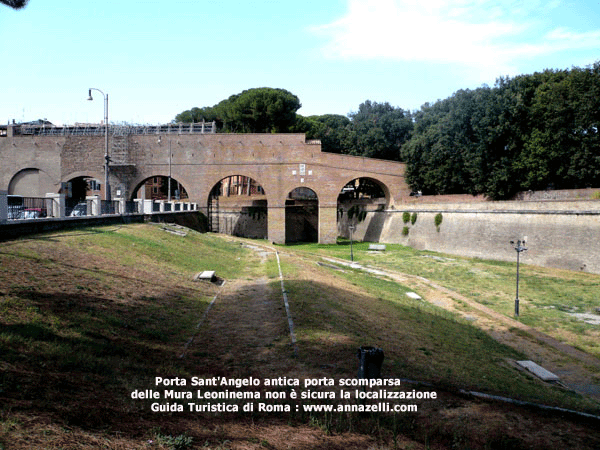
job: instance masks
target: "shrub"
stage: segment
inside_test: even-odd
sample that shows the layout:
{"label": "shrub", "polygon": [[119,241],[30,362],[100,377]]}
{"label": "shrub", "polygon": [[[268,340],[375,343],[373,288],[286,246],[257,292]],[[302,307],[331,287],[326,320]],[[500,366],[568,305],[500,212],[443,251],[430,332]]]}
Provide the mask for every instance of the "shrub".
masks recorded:
{"label": "shrub", "polygon": [[442,213],[437,213],[434,218],[434,222],[438,232],[439,232],[441,223],[442,223],[443,219]]}
{"label": "shrub", "polygon": [[405,211],[402,216],[404,224],[410,222],[411,218],[411,216],[409,212]]}
{"label": "shrub", "polygon": [[405,236],[407,236],[409,233],[409,228],[408,226],[404,226],[402,231],[402,235]]}
{"label": "shrub", "polygon": [[417,218],[417,213],[415,212],[413,212],[411,218],[411,223],[413,226],[416,222]]}

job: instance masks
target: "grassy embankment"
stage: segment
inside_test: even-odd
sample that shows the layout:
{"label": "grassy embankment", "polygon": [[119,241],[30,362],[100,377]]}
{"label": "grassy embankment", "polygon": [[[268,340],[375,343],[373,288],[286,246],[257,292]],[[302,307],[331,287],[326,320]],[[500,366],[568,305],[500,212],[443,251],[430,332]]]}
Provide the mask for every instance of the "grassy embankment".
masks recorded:
{"label": "grassy embankment", "polygon": [[[540,267],[522,264],[520,272],[520,318],[521,322],[595,356],[600,358],[600,330],[597,325],[587,324],[570,313],[590,313],[599,314],[600,275]],[[387,245],[387,251],[379,253],[367,252],[368,243],[357,243],[354,261],[367,265],[423,277],[472,299],[493,310],[509,317],[514,315],[516,264],[505,262],[460,257],[415,250],[401,245]],[[349,259],[348,245],[322,246],[314,244],[297,247],[303,252]]]}
{"label": "grassy embankment", "polygon": [[[143,410],[128,397],[131,391],[146,385],[155,376],[186,376],[199,373],[203,352],[188,360],[177,358],[218,287],[189,281],[196,272],[209,268],[228,280],[250,280],[266,276],[273,291],[279,290],[278,273],[273,257],[261,265],[259,255],[221,237],[190,232],[185,238],[166,233],[153,225],[133,225],[50,234],[0,245],[0,396],[6,400],[0,411],[0,446],[16,439],[36,439],[48,448],[58,448],[64,433],[89,430],[77,437],[81,448],[92,448],[103,439],[117,449],[122,435],[124,449],[168,434],[177,436],[190,425],[171,417],[166,421]],[[280,376],[297,377],[308,376],[355,377],[357,346],[379,344],[386,350],[385,376],[426,380],[440,389],[470,389],[597,413],[599,406],[574,394],[543,384],[514,369],[505,361],[522,357],[515,351],[498,343],[469,323],[440,308],[407,298],[408,288],[390,280],[322,267],[290,255],[281,258],[296,329],[299,353],[295,359],[286,345],[276,345],[273,351],[278,360],[292,359],[291,371]],[[379,262],[409,273],[418,273],[494,306],[493,299],[503,297],[503,276],[509,281],[513,266],[491,262],[426,258],[424,253],[398,247],[383,255],[367,255],[359,244],[356,255],[363,262]],[[562,290],[578,281],[582,293],[598,283],[598,277],[577,274],[549,275],[537,268],[526,267],[523,273],[524,308],[537,303],[526,293],[534,276],[541,287],[551,284],[548,293],[544,305],[563,304]],[[324,421],[327,430],[336,425],[338,431],[360,428],[365,419],[330,417]],[[291,247],[291,253],[311,252],[344,256],[347,246],[314,246]],[[320,421],[313,416],[290,414],[291,421]],[[261,367],[249,367],[238,376],[260,375]],[[587,305],[589,294],[582,294],[581,301],[569,305]],[[550,317],[555,310],[536,307]]]}
{"label": "grassy embankment", "polygon": [[[199,319],[217,290],[216,286],[191,281],[195,273],[207,269],[215,270],[224,278],[253,277],[251,253],[220,239],[212,239],[194,232],[184,238],[163,231],[156,225],[131,225],[120,227],[108,227],[42,235],[0,244],[0,395],[7,399],[0,408],[0,441],[14,429],[35,436],[28,427],[41,427],[43,434],[61,434],[60,430],[45,430],[44,423],[48,415],[62,427],[108,428],[120,421],[126,429],[137,407],[128,400],[130,391],[147,385],[154,375],[175,376],[190,369],[176,359]],[[151,430],[139,431],[151,437]],[[33,424],[22,422],[27,416]]]}

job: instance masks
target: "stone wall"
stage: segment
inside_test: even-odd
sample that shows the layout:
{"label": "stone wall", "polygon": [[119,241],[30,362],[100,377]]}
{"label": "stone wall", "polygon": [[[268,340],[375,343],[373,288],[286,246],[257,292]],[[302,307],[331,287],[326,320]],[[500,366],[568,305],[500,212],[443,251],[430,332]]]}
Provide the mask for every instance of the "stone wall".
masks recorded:
{"label": "stone wall", "polygon": [[[337,197],[347,183],[357,178],[377,179],[386,195],[387,206],[392,206],[410,192],[404,178],[405,164],[396,162],[322,152],[320,142],[307,140],[304,134],[164,134],[110,136],[109,149],[114,159],[111,164],[110,183],[114,193],[118,188],[126,199],[131,199],[136,188],[148,178],[156,176],[169,176],[181,183],[188,193],[190,201],[200,204],[206,211],[211,190],[224,177],[239,175],[250,177],[264,188],[268,211],[268,240],[277,243],[284,243],[286,239],[285,201],[292,190],[298,187],[308,187],[317,194],[319,203],[318,240],[322,243],[333,243],[337,236]],[[38,178],[44,185],[37,188],[39,196],[59,192],[61,184],[77,177],[92,177],[104,183],[104,136],[66,135],[49,135],[13,136],[10,131],[7,136],[0,137],[0,159],[2,163],[0,174],[0,189],[11,191],[11,183],[23,169],[36,169],[44,174]],[[29,172],[25,178],[31,179]]]}
{"label": "stone wall", "polygon": [[[521,255],[523,263],[596,273],[600,273],[600,201],[491,202],[467,204],[445,204],[397,205],[398,210],[379,212],[369,212],[364,221],[358,223],[354,236],[358,240],[388,243],[398,243],[418,249],[435,251],[464,256],[509,261],[516,261],[515,248],[509,244],[511,240],[526,239],[528,250]],[[418,214],[414,226],[410,221],[405,223],[402,216],[405,211]],[[438,213],[442,215],[442,222],[438,229],[435,225],[435,217]],[[347,223],[342,223],[341,228],[347,227]],[[408,234],[402,233],[406,226]]]}
{"label": "stone wall", "polygon": [[246,206],[240,210],[220,210],[218,214],[218,230],[212,230],[220,233],[249,238],[254,239],[267,239],[268,235],[268,224],[267,207],[250,210]]}

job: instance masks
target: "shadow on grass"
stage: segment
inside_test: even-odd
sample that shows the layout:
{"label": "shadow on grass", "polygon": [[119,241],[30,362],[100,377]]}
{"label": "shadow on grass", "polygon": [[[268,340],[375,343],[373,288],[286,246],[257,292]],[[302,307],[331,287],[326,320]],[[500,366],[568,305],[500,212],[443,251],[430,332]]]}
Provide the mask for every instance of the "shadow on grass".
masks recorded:
{"label": "shadow on grass", "polygon": [[5,407],[18,406],[27,410],[51,412],[64,420],[67,424],[93,428],[115,425],[124,419],[131,383],[137,379],[152,380],[159,368],[181,365],[177,360],[176,351],[183,343],[183,336],[191,326],[189,320],[182,320],[181,312],[171,310],[171,302],[162,302],[161,298],[176,296],[177,290],[130,305],[118,304],[110,299],[91,295],[62,293],[58,294],[40,293],[27,289],[11,291],[11,296],[27,301],[19,323],[0,323],[0,360],[4,369],[0,374],[0,396],[6,397]]}
{"label": "shadow on grass", "polygon": [[[281,304],[273,303],[280,325],[275,326],[273,339],[258,346],[253,338],[257,331],[270,326],[268,316],[239,311],[246,297],[223,297],[209,313],[210,320],[202,330],[201,346],[191,349],[194,357],[182,360],[178,358],[182,346],[181,331],[188,329],[181,311],[160,299],[174,293],[157,292],[154,297],[132,304],[122,304],[110,299],[84,293],[70,294],[37,293],[27,289],[12,291],[11,295],[26,300],[29,308],[39,309],[33,320],[3,325],[0,335],[0,358],[6,368],[0,376],[1,396],[6,407],[34,415],[49,414],[68,425],[94,430],[101,428],[116,432],[134,433],[140,427],[164,427],[174,434],[181,434],[194,419],[208,423],[248,423],[248,415],[196,416],[189,414],[162,415],[149,412],[146,405],[132,405],[130,391],[143,387],[155,376],[185,376],[206,371],[206,375],[236,378],[252,375],[263,378],[270,365],[278,367],[277,377],[310,377],[355,378],[358,366],[356,349],[363,344],[383,347],[386,357],[383,368],[383,377],[426,379],[441,387],[472,387],[496,392],[503,387],[510,394],[536,397],[547,393],[547,388],[534,386],[528,379],[517,380],[514,370],[504,367],[501,361],[516,354],[473,327],[417,302],[403,303],[392,294],[375,297],[316,281],[288,280],[286,284],[299,347],[297,359],[287,344],[285,312]],[[470,416],[460,413],[457,419],[437,414],[437,409],[454,408],[463,411],[465,402],[453,398],[417,414],[397,417],[377,415],[290,414],[290,421],[314,424],[325,431],[378,433],[388,439],[397,433],[405,433],[421,441],[453,445],[452,442],[472,443],[475,436],[502,436],[503,422],[469,424],[460,428]],[[281,415],[255,414],[250,418],[264,424],[279,423]],[[191,427],[190,435],[199,443],[209,435]],[[523,427],[511,424],[514,429],[508,439],[524,433]],[[511,442],[515,449],[529,438],[526,434]],[[232,308],[219,309],[219,303],[229,301]],[[257,305],[272,300],[261,297]],[[235,366],[227,365],[227,359],[235,361]],[[220,329],[210,323],[221,323]],[[568,429],[569,422],[559,426]]]}

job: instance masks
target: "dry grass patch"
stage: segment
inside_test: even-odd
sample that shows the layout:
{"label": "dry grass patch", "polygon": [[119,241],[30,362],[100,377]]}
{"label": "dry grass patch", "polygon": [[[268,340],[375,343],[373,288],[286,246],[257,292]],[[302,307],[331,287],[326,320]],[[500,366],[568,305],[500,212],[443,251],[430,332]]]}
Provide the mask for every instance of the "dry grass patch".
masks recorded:
{"label": "dry grass patch", "polygon": [[[566,433],[572,446],[585,449],[600,443],[594,428],[583,424],[571,435],[574,421],[529,410],[480,402],[454,394],[457,387],[468,387],[575,406],[580,401],[534,381],[504,364],[504,359],[517,355],[450,313],[406,298],[407,288],[389,280],[317,267],[314,261],[282,254],[281,261],[298,339],[298,354],[292,348],[274,258],[243,247],[232,238],[190,233],[184,238],[168,234],[153,225],[133,225],[51,234],[0,245],[0,448],[85,449],[89,448],[336,449],[369,448],[385,450],[393,448],[549,448],[564,443],[553,434]],[[130,399],[133,389],[153,389],[154,377],[303,378],[354,378],[357,370],[356,349],[362,345],[380,345],[385,351],[384,376],[428,380],[440,394],[439,400],[420,403],[418,414],[319,414],[293,410],[289,413],[151,413],[148,402]],[[190,281],[193,274],[210,267],[227,280],[223,287]],[[196,326],[213,297],[216,301],[200,327]],[[179,357],[190,336],[195,336],[184,358]],[[520,423],[536,423],[536,434]],[[401,389],[433,389],[408,384]]]}

